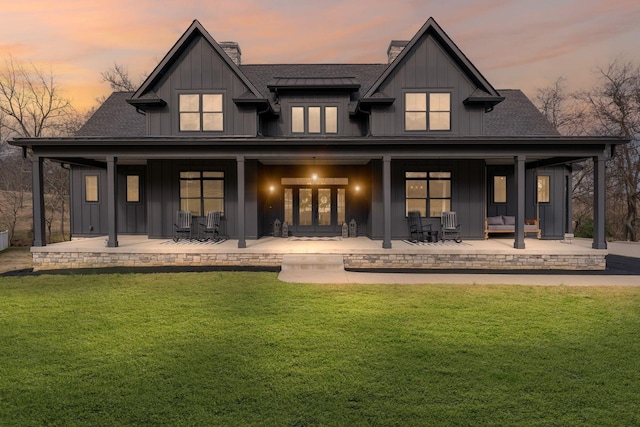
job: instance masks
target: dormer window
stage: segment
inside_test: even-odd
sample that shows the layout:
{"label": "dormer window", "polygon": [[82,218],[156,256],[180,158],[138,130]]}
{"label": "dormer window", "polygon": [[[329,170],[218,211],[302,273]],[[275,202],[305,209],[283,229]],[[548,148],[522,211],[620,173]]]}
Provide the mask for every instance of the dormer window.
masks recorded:
{"label": "dormer window", "polygon": [[307,107],[299,106],[293,106],[291,109],[291,129],[292,133],[321,134],[334,134],[338,132],[338,108],[335,106],[311,106]]}
{"label": "dormer window", "polygon": [[405,131],[447,131],[451,129],[451,94],[438,92],[407,92],[405,95]]}
{"label": "dormer window", "polygon": [[179,94],[179,109],[180,131],[223,131],[223,94],[218,93],[216,94]]}

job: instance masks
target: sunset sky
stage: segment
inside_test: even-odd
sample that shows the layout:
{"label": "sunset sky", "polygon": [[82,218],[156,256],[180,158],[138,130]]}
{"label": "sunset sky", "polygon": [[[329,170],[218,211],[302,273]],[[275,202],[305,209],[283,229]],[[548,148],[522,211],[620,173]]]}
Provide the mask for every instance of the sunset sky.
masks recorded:
{"label": "sunset sky", "polygon": [[549,86],[560,76],[566,77],[570,89],[587,89],[595,83],[595,67],[606,65],[618,57],[640,63],[640,1],[636,0],[345,0],[211,0],[207,1],[135,0],[22,0],[13,2],[4,2],[0,16],[0,60],[11,56],[16,60],[33,62],[37,66],[54,72],[60,87],[79,111],[95,105],[95,99],[110,92],[108,85],[101,82],[100,73],[117,63],[127,66],[131,76],[137,77],[150,72],[194,20],[198,19],[217,41],[237,41],[241,46],[243,63],[385,63],[387,46],[391,40],[409,40],[431,15],[438,22],[458,46],[496,88],[520,88],[533,98],[537,88]]}

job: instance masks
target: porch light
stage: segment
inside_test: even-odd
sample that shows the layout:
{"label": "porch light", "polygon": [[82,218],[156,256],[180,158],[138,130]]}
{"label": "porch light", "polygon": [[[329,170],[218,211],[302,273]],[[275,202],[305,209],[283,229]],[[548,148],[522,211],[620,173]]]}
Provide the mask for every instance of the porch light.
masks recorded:
{"label": "porch light", "polygon": [[274,185],[270,185],[269,188],[270,193],[274,193],[275,189],[275,186]]}
{"label": "porch light", "polygon": [[359,186],[361,185],[356,185],[355,187],[355,191],[358,192],[360,192],[361,187]]}

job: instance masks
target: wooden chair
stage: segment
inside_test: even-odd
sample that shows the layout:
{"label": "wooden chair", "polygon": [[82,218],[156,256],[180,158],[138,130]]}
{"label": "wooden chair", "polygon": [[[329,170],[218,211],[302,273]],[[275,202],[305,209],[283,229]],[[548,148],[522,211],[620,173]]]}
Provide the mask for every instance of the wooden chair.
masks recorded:
{"label": "wooden chair", "polygon": [[442,241],[449,239],[455,240],[457,244],[461,242],[460,231],[460,224],[458,224],[457,219],[456,212],[442,212],[441,218],[442,236]]}
{"label": "wooden chair", "polygon": [[220,234],[221,212],[217,211],[211,211],[207,213],[206,223],[200,225],[204,228],[202,228],[202,235],[204,240],[210,239],[214,241],[218,241],[221,239]]}
{"label": "wooden chair", "polygon": [[188,238],[190,241],[192,238],[192,213],[189,211],[183,211],[179,210],[181,211],[177,211],[176,217],[176,221],[174,224],[174,234],[173,241],[178,242],[180,238]]}
{"label": "wooden chair", "polygon": [[416,211],[409,211],[408,214],[408,219],[410,236],[410,240],[414,242],[424,242],[426,237],[428,241],[432,241],[433,232],[430,224],[423,225],[420,216],[420,212]]}

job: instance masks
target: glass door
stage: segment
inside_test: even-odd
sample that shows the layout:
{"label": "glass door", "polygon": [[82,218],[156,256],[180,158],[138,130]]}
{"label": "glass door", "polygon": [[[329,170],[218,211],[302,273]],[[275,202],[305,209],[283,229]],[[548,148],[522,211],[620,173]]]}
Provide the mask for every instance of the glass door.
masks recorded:
{"label": "glass door", "polygon": [[284,187],[284,219],[289,225],[289,230],[295,235],[339,235],[346,216],[346,188],[332,187],[301,187]]}

